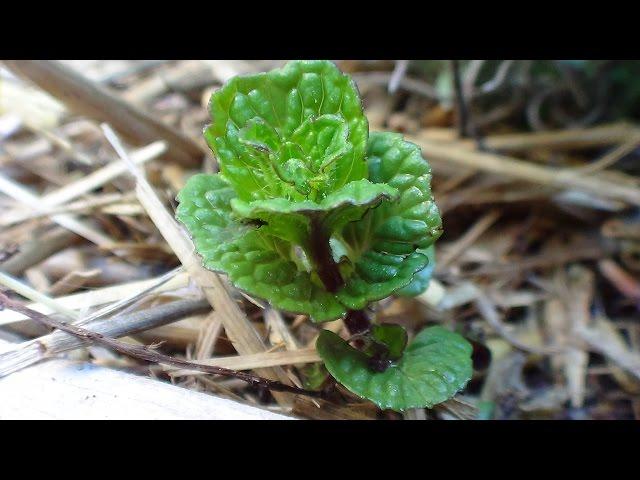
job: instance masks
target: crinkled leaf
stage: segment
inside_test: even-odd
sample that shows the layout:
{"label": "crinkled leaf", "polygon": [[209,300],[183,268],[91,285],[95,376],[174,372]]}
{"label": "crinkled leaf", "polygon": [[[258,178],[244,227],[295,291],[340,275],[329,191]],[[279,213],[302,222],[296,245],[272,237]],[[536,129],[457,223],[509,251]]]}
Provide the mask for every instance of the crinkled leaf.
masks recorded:
{"label": "crinkled leaf", "polygon": [[309,118],[295,130],[291,137],[291,142],[299,146],[305,158],[310,160],[310,168],[316,171],[322,171],[350,151],[353,147],[349,141],[349,128],[345,120],[341,116],[328,114],[317,117],[313,116]]}
{"label": "crinkled leaf", "polygon": [[378,208],[369,210],[360,221],[347,224],[339,238],[347,247],[353,267],[345,286],[338,294],[341,301],[351,309],[361,309],[370,302],[381,299],[410,284],[416,273],[421,271],[428,265],[428,257],[421,252],[431,246],[440,235],[442,230],[441,218],[431,192],[431,170],[417,146],[403,140],[401,135],[392,133],[372,133],[369,141],[368,152],[369,178],[372,182],[390,185],[400,192],[399,200],[394,202],[383,202]]}
{"label": "crinkled leaf", "polygon": [[246,201],[276,197],[305,198],[309,178],[321,177],[311,182],[322,197],[352,181],[367,178],[367,169],[364,157],[368,134],[368,125],[356,87],[350,77],[340,72],[331,61],[297,61],[270,72],[233,78],[211,96],[210,107],[213,122],[205,131],[205,137],[219,160],[222,173],[238,193],[238,197]]}
{"label": "crinkled leaf", "polygon": [[435,249],[433,245],[428,248],[419,252],[424,253],[428,259],[428,264],[421,270],[415,274],[413,279],[410,284],[396,291],[395,295],[406,297],[412,297],[422,294],[428,287],[436,264],[435,261]]}
{"label": "crinkled leaf", "polygon": [[268,224],[273,234],[305,248],[309,247],[306,240],[310,234],[310,219],[315,219],[329,236],[349,222],[361,219],[366,211],[377,206],[384,200],[394,200],[398,198],[398,193],[396,189],[385,184],[376,184],[364,179],[349,183],[337,191],[329,195],[319,202],[308,200],[295,201],[283,198],[277,198],[247,202],[237,198],[231,200],[231,208],[241,218],[260,220]]}
{"label": "crinkled leaf", "polygon": [[345,310],[335,297],[326,291],[320,282],[312,277],[299,259],[294,246],[290,243],[264,233],[261,227],[244,223],[231,211],[230,203],[235,196],[234,191],[220,175],[199,174],[191,177],[178,197],[180,203],[177,212],[177,217],[187,228],[207,268],[226,273],[234,285],[250,294],[267,300],[274,306],[282,310],[309,314],[319,321],[335,319],[343,315]]}
{"label": "crinkled leaf", "polygon": [[355,268],[342,264],[341,270],[346,281],[345,286],[338,291],[336,295],[340,301],[350,309],[362,309],[370,302],[380,300],[390,295],[396,290],[410,284],[415,274],[426,266],[428,261],[426,255],[415,253],[408,256],[395,255],[377,252],[373,249],[364,253],[357,261]]}
{"label": "crinkled leaf", "polygon": [[[210,107],[213,123],[206,128],[205,137],[219,159],[221,172],[215,180],[199,178],[189,183],[180,196],[178,215],[191,233],[207,267],[225,272],[236,286],[265,299],[282,309],[310,314],[317,321],[341,317],[347,309],[358,309],[403,289],[412,282],[423,282],[428,259],[424,252],[440,234],[441,225],[438,211],[431,196],[429,168],[415,145],[403,141],[401,135],[375,133],[368,142],[368,127],[354,83],[329,61],[295,61],[273,72],[234,78],[212,96]],[[337,264],[344,284],[335,294],[327,293],[316,271],[322,271],[326,283],[328,271],[311,262],[324,265],[331,255]],[[318,255],[325,241],[329,242],[329,254]]]}
{"label": "crinkled leaf", "polygon": [[326,197],[321,203],[327,214],[321,220],[324,229],[332,235],[343,228],[346,224],[362,219],[366,212],[387,201],[394,202],[400,197],[397,188],[381,183],[373,183],[368,180],[364,179],[351,182]]}
{"label": "crinkled leaf", "polygon": [[312,209],[317,205],[310,201],[302,201],[298,202],[280,198],[247,202],[235,197],[231,202],[231,209],[238,217],[250,220],[258,220],[265,223],[264,233],[269,233],[279,238],[304,247],[307,247],[310,229],[310,217],[305,214],[305,208]]}
{"label": "crinkled leaf", "polygon": [[431,170],[429,164],[423,159],[418,145],[403,140],[400,134],[385,132],[373,132],[371,136],[368,148],[369,180],[374,183],[384,183],[398,189],[400,196],[399,201],[386,203],[368,213],[364,221],[349,225],[344,234],[345,239],[358,243],[365,241],[365,245],[377,251],[395,254],[411,254],[417,249],[424,249],[432,245],[442,232],[442,222],[431,191]]}
{"label": "crinkled leaf", "polygon": [[374,372],[368,366],[369,357],[364,353],[355,349],[337,335],[327,330],[322,331],[316,343],[317,349],[331,375],[349,390],[355,394],[371,401],[381,408],[402,411],[412,408],[429,408],[450,398],[465,386],[472,374],[471,346],[462,336],[437,326],[424,329],[405,350],[400,360],[382,372]]}
{"label": "crinkled leaf", "polygon": [[198,174],[191,177],[184,188],[180,191],[177,197],[179,204],[175,215],[185,226],[195,241],[198,252],[206,259],[217,256],[219,251],[227,243],[234,242],[254,229],[251,225],[241,223],[231,216],[229,205],[237,194],[220,175]]}

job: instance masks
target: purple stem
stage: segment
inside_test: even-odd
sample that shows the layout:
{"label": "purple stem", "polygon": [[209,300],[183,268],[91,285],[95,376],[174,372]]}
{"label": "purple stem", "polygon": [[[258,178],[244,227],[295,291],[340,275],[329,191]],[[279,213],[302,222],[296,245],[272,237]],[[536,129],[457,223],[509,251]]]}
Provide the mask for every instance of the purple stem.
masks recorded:
{"label": "purple stem", "polygon": [[[340,273],[339,268],[333,258],[329,241],[329,236],[316,217],[311,219],[311,256],[319,277],[327,291],[334,293],[344,285],[344,281]],[[345,324],[350,334],[353,335],[365,333],[371,328],[371,323],[366,313],[362,310],[349,310],[344,319]]]}

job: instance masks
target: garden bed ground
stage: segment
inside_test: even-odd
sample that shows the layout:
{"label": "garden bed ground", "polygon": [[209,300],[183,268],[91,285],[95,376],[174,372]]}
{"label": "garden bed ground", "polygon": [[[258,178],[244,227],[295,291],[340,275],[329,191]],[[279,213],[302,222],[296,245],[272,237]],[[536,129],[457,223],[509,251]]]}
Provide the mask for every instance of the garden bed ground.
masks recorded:
{"label": "garden bed ground", "polygon": [[[586,419],[631,419],[640,417],[640,151],[640,127],[603,108],[612,105],[620,91],[593,92],[574,66],[568,75],[562,66],[557,77],[525,77],[526,61],[462,63],[460,83],[448,62],[338,61],[357,81],[372,130],[396,130],[420,146],[434,169],[434,194],[443,216],[445,233],[436,245],[437,269],[428,291],[414,299],[389,298],[375,306],[377,320],[401,323],[413,335],[426,325],[441,324],[463,334],[474,343],[474,377],[462,393],[431,410],[382,411],[327,380],[325,400],[251,387],[241,380],[134,358],[51,329],[7,308],[0,316],[0,399],[10,390],[14,402],[0,402],[0,419],[38,416],[32,403],[21,413],[19,398],[30,399],[38,375],[71,373],[67,401],[59,385],[49,387],[60,395],[59,412],[49,417],[125,418],[139,409],[150,378],[158,385],[148,388],[163,399],[151,418],[235,418],[230,405],[239,404],[236,418],[269,418],[271,413],[307,419]],[[280,313],[230,287],[224,278],[202,268],[189,239],[173,219],[176,194],[193,172],[216,172],[216,163],[202,139],[210,93],[233,75],[274,68],[283,61],[99,61],[31,62],[7,61],[0,70],[0,283],[11,297],[59,321],[69,321],[136,346],[153,344],[157,352],[198,363],[246,371],[302,388],[318,379],[319,358],[313,347],[320,327],[344,334],[342,321],[315,326],[305,316]],[[79,408],[78,387],[93,375],[104,376],[124,398],[111,413],[107,402],[92,399],[93,408]],[[110,127],[125,145],[133,165],[116,152],[108,138]],[[178,404],[190,393],[198,409],[186,413]]]}

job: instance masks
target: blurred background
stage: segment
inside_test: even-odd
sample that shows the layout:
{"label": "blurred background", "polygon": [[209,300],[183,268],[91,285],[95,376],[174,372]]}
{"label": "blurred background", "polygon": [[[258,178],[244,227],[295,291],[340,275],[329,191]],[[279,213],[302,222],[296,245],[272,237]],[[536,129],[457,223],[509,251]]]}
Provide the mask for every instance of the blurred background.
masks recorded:
{"label": "blurred background", "polygon": [[[391,298],[376,307],[379,320],[402,323],[411,333],[433,323],[448,325],[474,342],[474,376],[464,393],[435,409],[398,413],[382,412],[337,387],[332,401],[320,408],[317,402],[299,398],[287,411],[306,418],[483,419],[640,419],[640,61],[592,60],[340,60],[337,66],[354,77],[372,130],[397,130],[419,145],[433,169],[433,191],[444,220],[444,234],[436,245],[436,270],[429,291],[416,299]],[[32,290],[56,299],[156,278],[179,266],[179,261],[135,196],[133,179],[123,171],[104,173],[117,157],[98,125],[107,122],[133,150],[161,141],[165,148],[140,156],[149,180],[168,209],[175,208],[175,195],[189,176],[198,171],[217,171],[215,162],[202,137],[210,94],[232,76],[282,67],[284,61],[85,60],[81,61],[0,61],[0,271],[27,286],[21,295],[37,303]],[[275,319],[244,295],[235,298],[273,351],[289,355],[292,361],[278,364],[294,383],[317,388],[329,381],[320,364],[293,353],[311,349],[318,330],[303,317],[277,313]],[[131,342],[161,342],[164,352],[197,360],[236,354],[220,323],[201,313],[130,336]],[[74,358],[165,380],[188,388],[283,410],[278,401],[239,382],[169,371],[101,350],[78,349],[69,354]],[[36,325],[0,311],[0,339],[21,343],[47,333]],[[134,299],[128,309],[141,309],[167,302],[176,295],[198,297],[198,289],[187,283],[167,293]],[[105,304],[85,301],[65,303],[84,315]]]}

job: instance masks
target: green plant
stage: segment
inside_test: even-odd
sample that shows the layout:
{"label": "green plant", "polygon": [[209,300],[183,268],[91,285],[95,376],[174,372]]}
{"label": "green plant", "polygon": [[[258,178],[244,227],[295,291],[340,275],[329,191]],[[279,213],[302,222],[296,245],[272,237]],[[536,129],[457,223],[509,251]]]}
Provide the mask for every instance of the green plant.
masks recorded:
{"label": "green plant", "polygon": [[187,227],[207,268],[226,273],[235,286],[285,311],[308,314],[315,323],[343,318],[357,348],[328,331],[322,331],[316,346],[329,372],[348,389],[382,407],[398,410],[434,405],[449,398],[465,385],[471,375],[470,345],[460,336],[436,326],[422,331],[407,348],[406,330],[397,325],[373,325],[365,309],[369,304],[394,294],[417,295],[426,289],[433,267],[433,244],[442,232],[440,215],[430,190],[431,172],[418,147],[394,133],[369,133],[358,92],[351,79],[329,61],[292,61],[280,70],[232,79],[211,97],[210,108],[214,122],[205,129],[205,138],[219,161],[220,174],[195,174],[178,196],[177,218]]}

